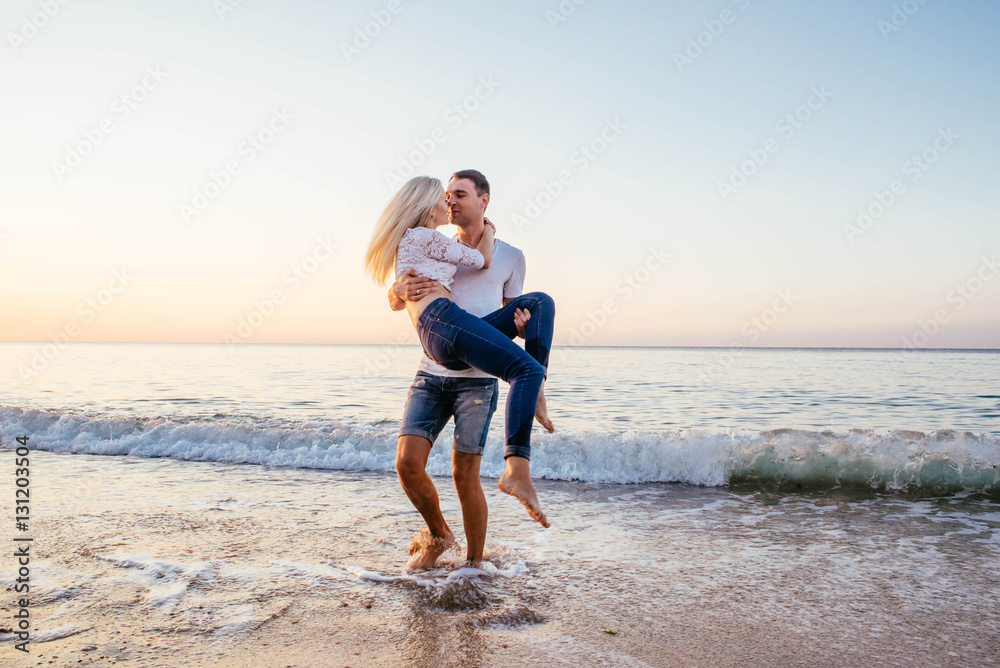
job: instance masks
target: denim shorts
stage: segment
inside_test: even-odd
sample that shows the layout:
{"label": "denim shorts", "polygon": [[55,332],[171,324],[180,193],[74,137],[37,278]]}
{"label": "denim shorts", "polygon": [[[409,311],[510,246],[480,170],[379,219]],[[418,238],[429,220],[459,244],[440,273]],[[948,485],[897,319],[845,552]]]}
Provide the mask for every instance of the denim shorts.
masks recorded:
{"label": "denim shorts", "polygon": [[407,396],[399,435],[415,435],[425,438],[433,444],[453,414],[455,421],[453,450],[467,454],[482,455],[485,447],[492,416],[497,406],[498,396],[498,382],[496,378],[474,378],[437,376],[418,370]]}

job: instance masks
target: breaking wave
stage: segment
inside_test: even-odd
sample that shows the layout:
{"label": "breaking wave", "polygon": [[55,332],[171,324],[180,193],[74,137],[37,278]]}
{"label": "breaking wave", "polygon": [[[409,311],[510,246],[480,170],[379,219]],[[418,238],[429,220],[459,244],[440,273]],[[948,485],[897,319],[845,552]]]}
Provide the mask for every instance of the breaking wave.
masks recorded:
{"label": "breaking wave", "polygon": [[[843,432],[779,429],[766,431],[736,430],[713,432],[704,430],[534,433],[532,440],[532,471],[535,478],[610,483],[676,482],[708,486],[751,486],[774,491],[841,488],[943,494],[974,491],[1000,496],[1000,434],[949,430],[928,432],[851,429]],[[295,423],[220,416],[214,419],[136,418],[26,409],[0,406],[0,446],[6,449],[16,446],[15,438],[27,434],[32,450],[178,459],[356,471],[394,471],[398,422],[376,424],[324,421]],[[451,426],[442,433],[427,465],[431,475],[450,475]],[[504,471],[500,438],[490,438],[482,463],[483,476],[497,477]]]}

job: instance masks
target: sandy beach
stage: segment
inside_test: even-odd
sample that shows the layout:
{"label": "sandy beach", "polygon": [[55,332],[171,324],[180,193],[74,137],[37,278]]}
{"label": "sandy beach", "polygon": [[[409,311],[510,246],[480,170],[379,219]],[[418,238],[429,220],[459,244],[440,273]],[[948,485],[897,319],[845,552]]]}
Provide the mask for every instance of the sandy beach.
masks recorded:
{"label": "sandy beach", "polygon": [[[989,501],[907,500],[891,497],[777,497],[679,485],[604,485],[541,481],[539,486],[555,524],[549,531],[538,531],[515,504],[485,480],[492,516],[485,570],[462,570],[461,554],[446,552],[441,571],[403,575],[407,544],[420,525],[391,475],[153,459],[36,452],[31,594],[32,638],[29,656],[15,650],[5,637],[3,665],[268,666],[580,666],[830,666],[866,663],[919,666],[991,665],[1000,655],[1000,583],[995,560],[1000,542],[1000,512]],[[460,535],[457,501],[447,479],[438,479],[447,518]],[[14,570],[10,558],[4,565],[4,618],[10,618]]]}

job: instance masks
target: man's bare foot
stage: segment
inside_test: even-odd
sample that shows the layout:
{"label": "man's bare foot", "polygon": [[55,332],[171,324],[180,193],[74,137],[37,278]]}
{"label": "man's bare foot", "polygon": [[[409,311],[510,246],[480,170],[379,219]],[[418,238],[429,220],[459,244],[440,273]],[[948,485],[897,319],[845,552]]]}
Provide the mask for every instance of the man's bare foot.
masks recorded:
{"label": "man's bare foot", "polygon": [[429,529],[423,528],[414,538],[409,547],[410,558],[407,562],[405,569],[409,572],[417,570],[426,570],[434,567],[439,556],[449,548],[455,541],[454,534],[450,532],[444,537],[435,537],[431,535]]}
{"label": "man's bare foot", "polygon": [[530,476],[530,466],[528,460],[522,457],[511,456],[507,458],[507,469],[498,482],[498,488],[503,492],[513,496],[522,502],[531,517],[547,529],[550,525],[545,515],[542,511]]}
{"label": "man's bare foot", "polygon": [[550,433],[554,433],[554,427],[548,415],[546,403],[544,395],[544,386],[540,388],[536,405],[535,416],[536,420]]}

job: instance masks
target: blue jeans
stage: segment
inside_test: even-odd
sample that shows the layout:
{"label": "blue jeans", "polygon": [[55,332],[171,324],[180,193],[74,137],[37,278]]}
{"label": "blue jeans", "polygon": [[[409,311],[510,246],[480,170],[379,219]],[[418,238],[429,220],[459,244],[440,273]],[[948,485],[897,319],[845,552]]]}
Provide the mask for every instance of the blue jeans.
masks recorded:
{"label": "blue jeans", "polygon": [[[510,384],[506,407],[506,445],[504,457],[515,456],[530,458],[530,437],[538,395],[546,375],[553,334],[555,309],[554,301],[546,293],[532,292],[513,299],[502,308],[481,318],[472,315],[447,298],[437,298],[426,307],[418,319],[417,327],[420,340],[427,355],[445,368],[456,370],[473,367],[502,379]],[[526,327],[525,345],[523,349],[512,340],[517,336],[513,312],[518,308],[529,310],[531,316]]]}

